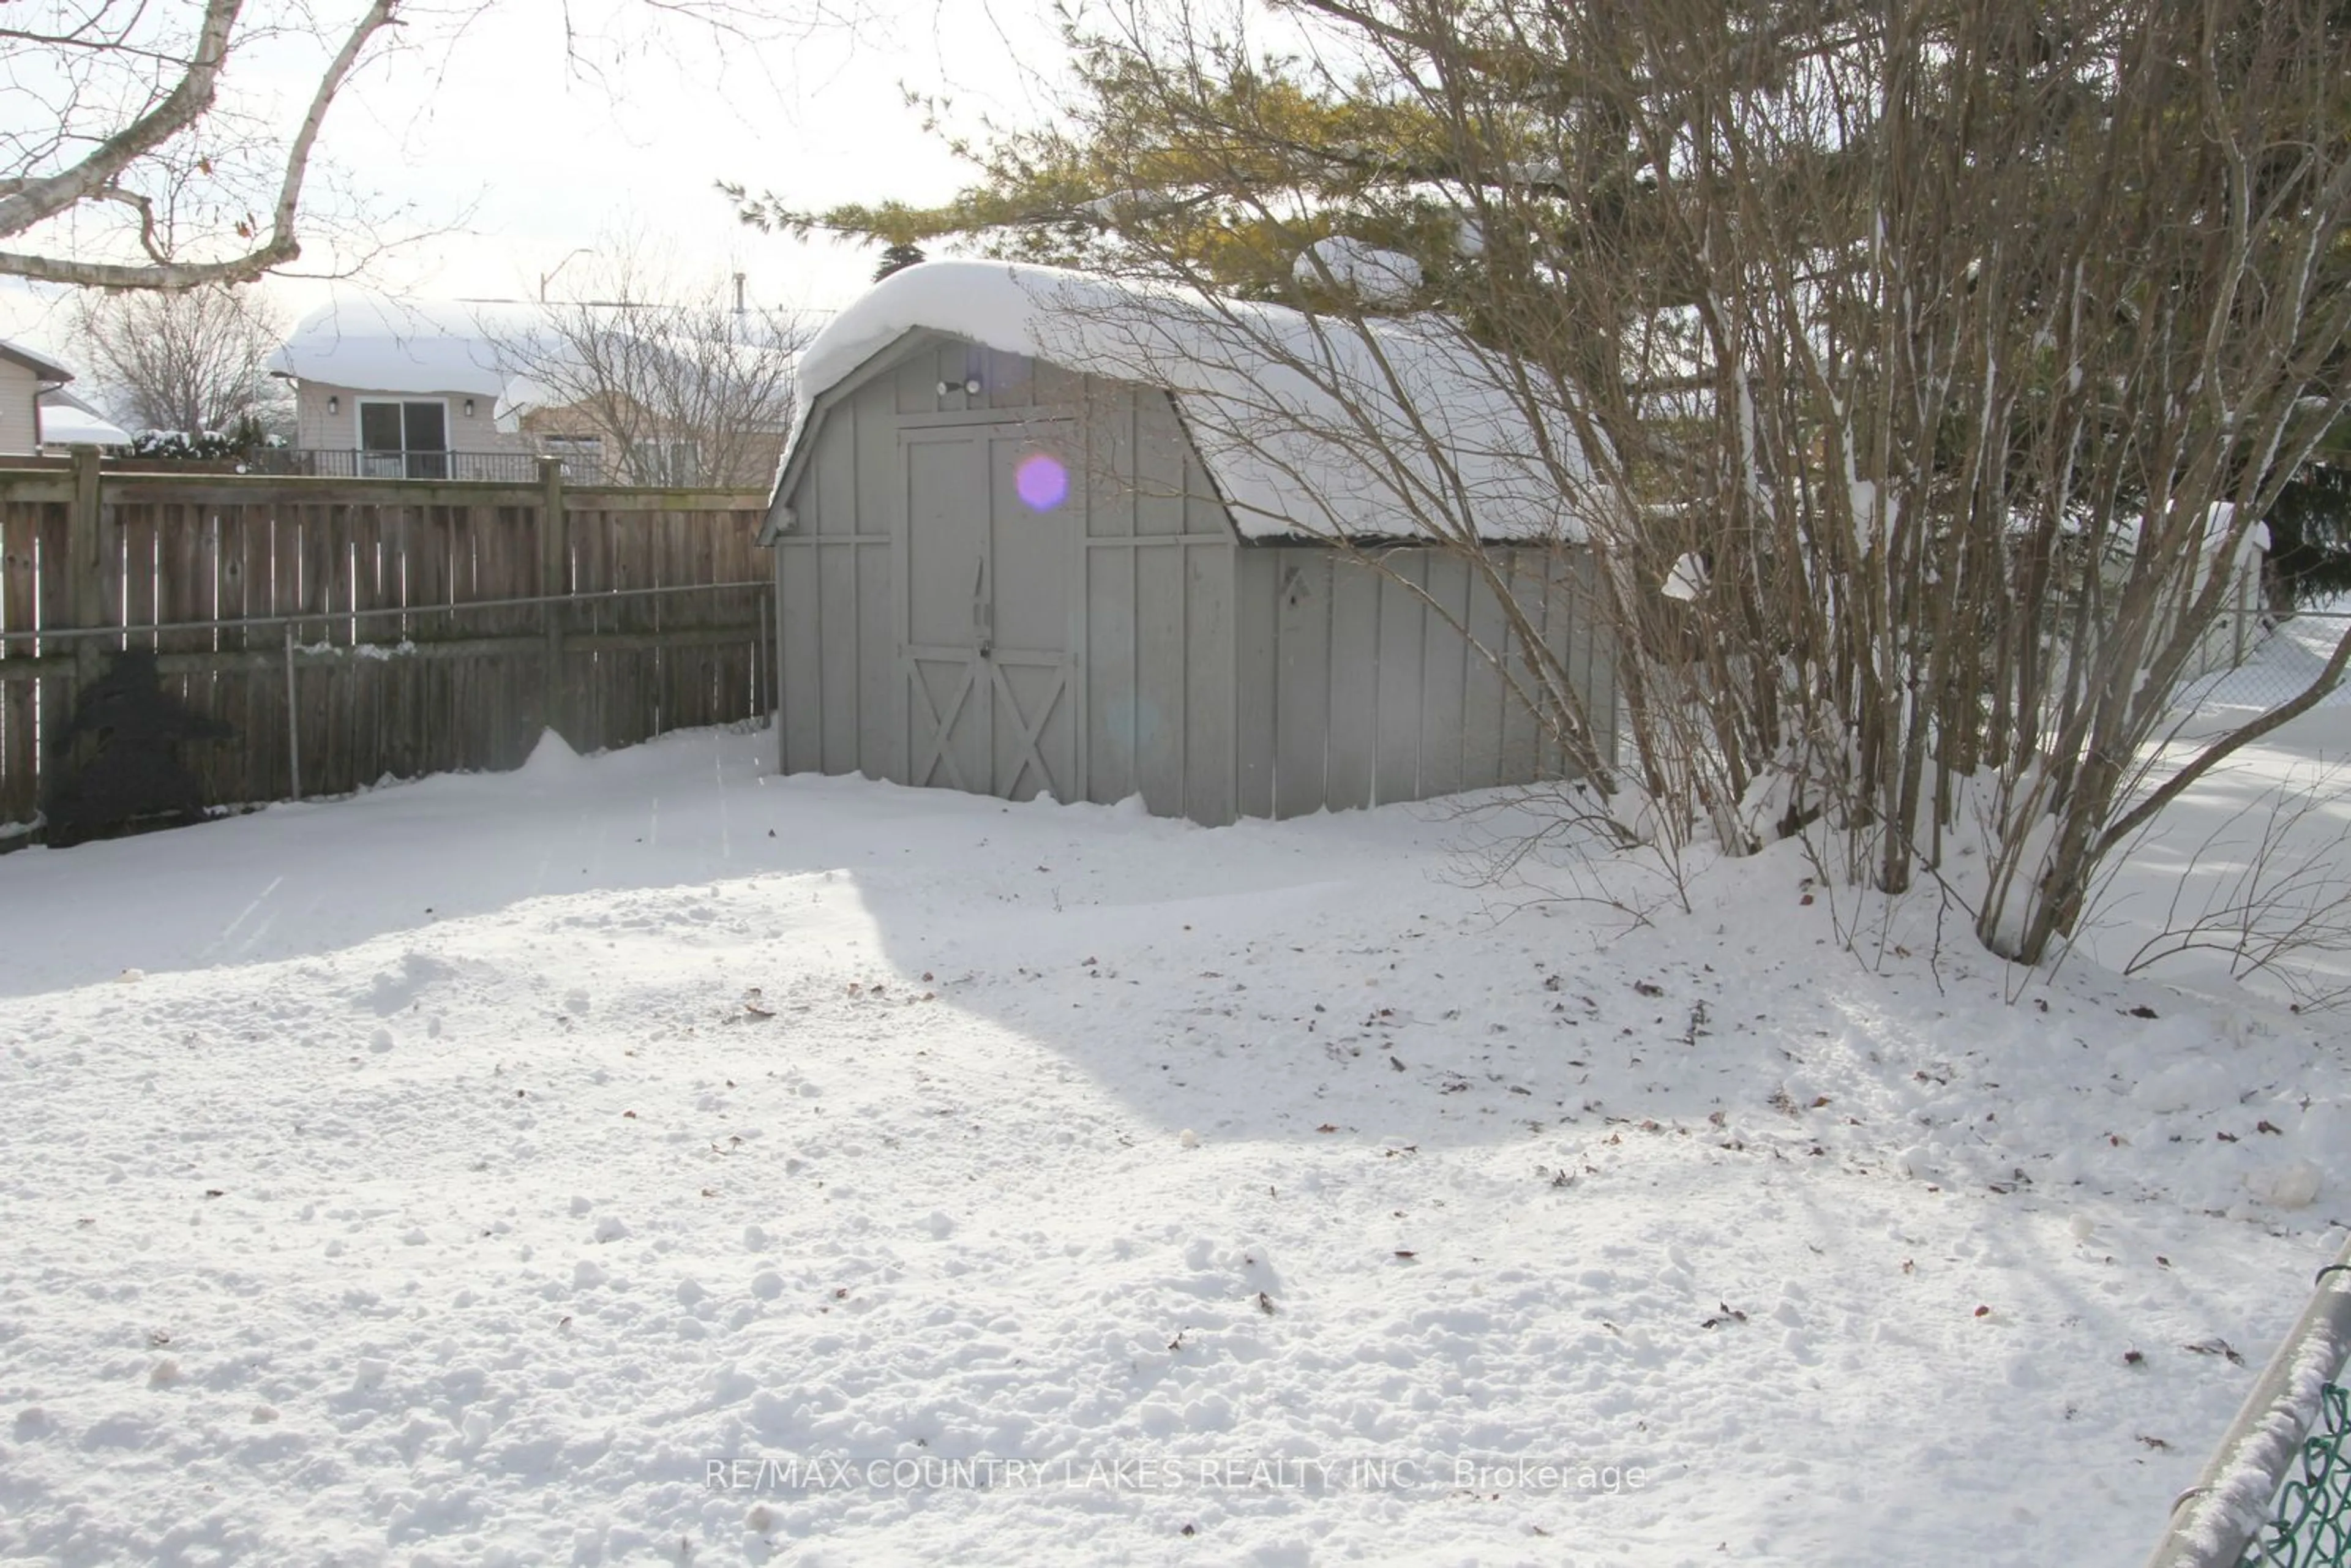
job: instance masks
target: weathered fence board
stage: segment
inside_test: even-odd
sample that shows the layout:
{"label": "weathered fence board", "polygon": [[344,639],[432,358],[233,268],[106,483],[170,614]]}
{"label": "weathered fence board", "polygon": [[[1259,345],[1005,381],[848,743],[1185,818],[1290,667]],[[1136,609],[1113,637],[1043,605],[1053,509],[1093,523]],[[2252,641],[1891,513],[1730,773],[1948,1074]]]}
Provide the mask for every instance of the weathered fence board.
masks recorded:
{"label": "weathered fence board", "polygon": [[36,820],[76,690],[124,648],[154,652],[165,690],[193,712],[229,726],[233,738],[183,748],[209,804],[226,805],[346,792],[383,778],[519,765],[548,726],[582,750],[633,744],[672,728],[752,718],[766,710],[767,575],[755,538],[764,497],[713,491],[566,489],[553,471],[528,485],[120,472],[89,462],[0,468],[0,826]]}

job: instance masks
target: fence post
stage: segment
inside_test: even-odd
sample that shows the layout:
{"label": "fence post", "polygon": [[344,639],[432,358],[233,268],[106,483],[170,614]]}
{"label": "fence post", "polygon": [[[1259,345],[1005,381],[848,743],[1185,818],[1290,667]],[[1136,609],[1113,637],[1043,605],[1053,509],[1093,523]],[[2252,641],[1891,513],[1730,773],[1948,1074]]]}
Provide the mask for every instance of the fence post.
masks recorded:
{"label": "fence post", "polygon": [[[77,444],[70,449],[73,491],[68,517],[68,570],[73,625],[78,629],[105,625],[103,529],[100,497],[100,452],[95,444]],[[102,639],[85,636],[73,639],[77,693],[98,679]]]}
{"label": "fence post", "polygon": [[296,632],[294,625],[289,622],[285,629],[284,668],[287,700],[290,799],[298,802],[303,797],[300,758],[300,713],[296,661]]}
{"label": "fence post", "polygon": [[[561,459],[551,455],[538,458],[542,494],[539,529],[540,555],[539,594],[550,599],[568,591],[568,525]],[[570,743],[566,698],[564,634],[560,605],[551,601],[542,605],[545,646],[542,678],[544,695],[541,706],[544,726],[556,731]]]}
{"label": "fence post", "polygon": [[2194,1486],[2175,1501],[2166,1533],[2147,1560],[2147,1568],[2233,1568],[2269,1517],[2273,1499],[2293,1468],[2306,1436],[2323,1412],[2322,1389],[2341,1374],[2351,1347],[2351,1240],[2346,1240],[2331,1263],[2318,1270],[2315,1291],[2252,1389]]}

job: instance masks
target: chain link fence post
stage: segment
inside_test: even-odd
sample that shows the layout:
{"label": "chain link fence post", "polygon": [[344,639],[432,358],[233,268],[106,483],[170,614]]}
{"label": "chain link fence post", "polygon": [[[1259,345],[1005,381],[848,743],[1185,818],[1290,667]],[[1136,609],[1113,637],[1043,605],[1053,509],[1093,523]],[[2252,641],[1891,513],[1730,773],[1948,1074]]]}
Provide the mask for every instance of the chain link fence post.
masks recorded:
{"label": "chain link fence post", "polygon": [[[2255,1542],[2280,1515],[2279,1498],[2310,1437],[2331,1408],[2341,1410],[2341,1394],[2333,1386],[2351,1352],[2351,1240],[2346,1240],[2333,1262],[2319,1270],[2314,1295],[2260,1376],[2194,1486],[2175,1501],[2168,1529],[2147,1562],[2147,1568],[2239,1568],[2240,1564],[2342,1563],[2341,1552],[2305,1555],[2289,1540],[2282,1556]],[[2339,1548],[2351,1526],[2338,1512],[2285,1521],[2296,1527],[2315,1525]],[[2323,1461],[2341,1465],[2341,1433],[2320,1433]]]}

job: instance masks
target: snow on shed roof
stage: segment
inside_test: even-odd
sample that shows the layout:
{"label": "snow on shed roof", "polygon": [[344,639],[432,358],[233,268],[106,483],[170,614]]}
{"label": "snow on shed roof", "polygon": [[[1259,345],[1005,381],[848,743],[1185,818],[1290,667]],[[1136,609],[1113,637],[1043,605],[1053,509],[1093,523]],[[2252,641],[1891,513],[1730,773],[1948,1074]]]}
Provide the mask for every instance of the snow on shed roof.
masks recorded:
{"label": "snow on shed roof", "polygon": [[1485,538],[1581,538],[1583,530],[1560,480],[1583,476],[1582,450],[1559,417],[1539,433],[1499,362],[1447,319],[1430,315],[1356,324],[1276,306],[1207,298],[1186,290],[1017,263],[944,260],[894,272],[832,319],[803,352],[798,369],[799,419],[784,454],[781,476],[790,475],[816,400],[911,330],[931,329],[1102,377],[1161,387],[1172,394],[1203,463],[1247,537],[1399,538],[1472,526]]}
{"label": "snow on shed roof", "polygon": [[503,398],[513,377],[489,339],[495,325],[474,308],[360,298],[342,299],[308,313],[269,362],[273,372],[359,391],[418,393],[455,392]]}

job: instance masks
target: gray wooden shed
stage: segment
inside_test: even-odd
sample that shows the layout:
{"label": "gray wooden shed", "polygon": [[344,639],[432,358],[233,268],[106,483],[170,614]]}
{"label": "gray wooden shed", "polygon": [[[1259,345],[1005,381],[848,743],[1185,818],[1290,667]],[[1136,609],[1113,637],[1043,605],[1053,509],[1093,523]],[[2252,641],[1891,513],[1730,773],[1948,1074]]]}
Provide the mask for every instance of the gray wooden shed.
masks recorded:
{"label": "gray wooden shed", "polygon": [[[1513,654],[1500,604],[1458,552],[1402,540],[1301,505],[1311,528],[1280,514],[1284,481],[1318,471],[1292,445],[1250,471],[1228,444],[1204,456],[1199,388],[1079,332],[1056,339],[1002,298],[1006,283],[1028,292],[1071,277],[996,264],[935,263],[895,275],[828,329],[803,363],[804,418],[786,454],[763,538],[776,552],[780,766],[1023,799],[1113,802],[1139,793],[1149,810],[1209,824],[1401,801],[1558,774],[1561,764],[1527,706],[1479,647]],[[1597,715],[1613,715],[1608,648],[1573,612],[1584,552],[1554,538],[1507,546],[1512,588]]]}

